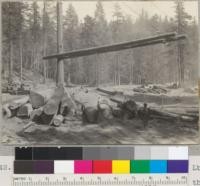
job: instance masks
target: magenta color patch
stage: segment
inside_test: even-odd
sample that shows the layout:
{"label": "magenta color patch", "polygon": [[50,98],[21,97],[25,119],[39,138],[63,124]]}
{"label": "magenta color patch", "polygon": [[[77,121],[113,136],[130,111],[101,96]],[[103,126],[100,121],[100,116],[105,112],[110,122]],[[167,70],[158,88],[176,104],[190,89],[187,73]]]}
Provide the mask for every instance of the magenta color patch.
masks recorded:
{"label": "magenta color patch", "polygon": [[74,173],[77,174],[92,173],[92,161],[90,160],[75,160],[74,163]]}

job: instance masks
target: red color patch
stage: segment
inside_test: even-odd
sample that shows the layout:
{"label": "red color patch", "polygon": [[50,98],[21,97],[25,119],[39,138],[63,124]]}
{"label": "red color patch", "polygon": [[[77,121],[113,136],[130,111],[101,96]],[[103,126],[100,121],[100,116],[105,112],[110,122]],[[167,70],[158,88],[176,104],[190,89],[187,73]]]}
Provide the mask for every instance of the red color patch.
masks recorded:
{"label": "red color patch", "polygon": [[112,160],[93,160],[93,173],[98,173],[96,174],[101,173],[112,173]]}

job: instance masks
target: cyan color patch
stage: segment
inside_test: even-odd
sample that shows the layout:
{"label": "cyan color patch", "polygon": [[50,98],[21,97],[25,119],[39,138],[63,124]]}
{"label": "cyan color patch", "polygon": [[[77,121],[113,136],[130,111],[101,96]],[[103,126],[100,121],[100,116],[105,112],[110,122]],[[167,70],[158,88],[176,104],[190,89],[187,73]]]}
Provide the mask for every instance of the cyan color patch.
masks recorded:
{"label": "cyan color patch", "polygon": [[167,161],[165,160],[151,160],[150,163],[150,173],[167,173]]}

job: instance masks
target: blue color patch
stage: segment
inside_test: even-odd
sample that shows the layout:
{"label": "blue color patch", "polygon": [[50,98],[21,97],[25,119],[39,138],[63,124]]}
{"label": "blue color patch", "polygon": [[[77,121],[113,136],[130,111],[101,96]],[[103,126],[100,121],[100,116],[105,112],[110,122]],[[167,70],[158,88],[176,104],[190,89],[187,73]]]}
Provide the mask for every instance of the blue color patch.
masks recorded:
{"label": "blue color patch", "polygon": [[150,173],[167,173],[167,161],[165,160],[151,160],[150,163]]}

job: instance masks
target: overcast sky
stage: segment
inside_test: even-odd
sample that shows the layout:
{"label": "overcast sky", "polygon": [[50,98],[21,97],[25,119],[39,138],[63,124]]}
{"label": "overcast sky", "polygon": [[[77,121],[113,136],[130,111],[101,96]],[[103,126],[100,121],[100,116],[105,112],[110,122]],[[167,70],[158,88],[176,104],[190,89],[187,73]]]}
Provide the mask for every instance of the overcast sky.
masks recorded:
{"label": "overcast sky", "polygon": [[[143,9],[148,12],[149,16],[156,14],[160,15],[163,17],[167,16],[170,17],[174,17],[174,12],[175,10],[173,1],[152,1],[146,2],[136,1],[102,1],[105,12],[106,17],[108,20],[112,19],[113,9],[114,11],[114,5],[118,2],[121,8],[124,15],[131,15],[132,18],[135,19],[141,11]],[[69,4],[70,3],[72,3],[75,8],[80,20],[82,20],[85,16],[86,15],[94,16],[94,12],[96,8],[96,1],[69,1],[63,3],[63,9],[64,9],[63,13],[65,14],[65,10]],[[185,8],[186,12],[187,12],[198,20],[198,4],[197,0],[195,1],[186,1],[185,4]]]}

